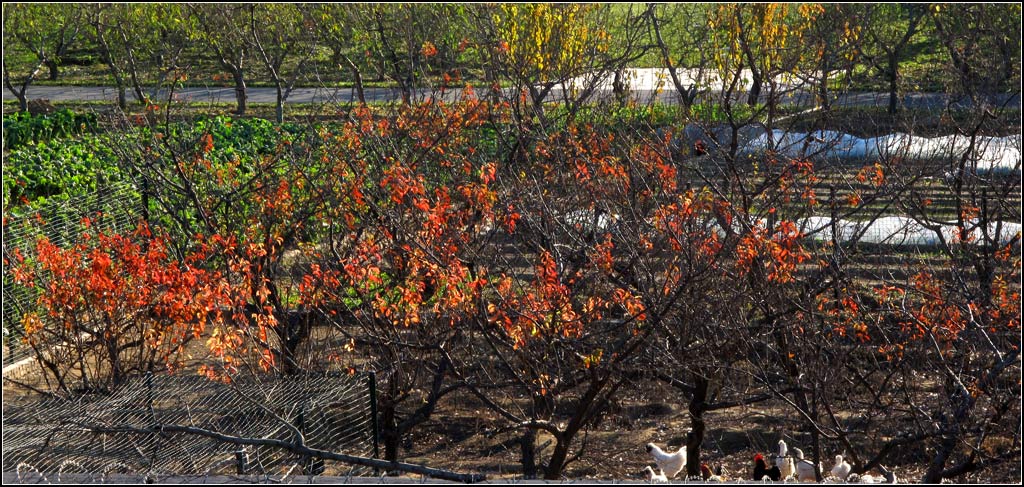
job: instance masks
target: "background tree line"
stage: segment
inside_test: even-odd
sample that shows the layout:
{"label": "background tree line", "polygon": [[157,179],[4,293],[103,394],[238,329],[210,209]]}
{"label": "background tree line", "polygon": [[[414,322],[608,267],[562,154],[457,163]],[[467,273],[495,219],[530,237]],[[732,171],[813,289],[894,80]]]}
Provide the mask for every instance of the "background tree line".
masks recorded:
{"label": "background tree line", "polygon": [[[905,91],[942,91],[945,87],[973,97],[986,96],[1020,85],[1019,9],[1012,5],[853,5],[822,4],[784,5],[705,4],[689,6],[661,5],[473,5],[261,4],[61,5],[11,4],[4,9],[5,85],[26,109],[25,89],[37,80],[115,85],[120,106],[126,106],[129,92],[143,104],[162,86],[177,79],[198,85],[222,84],[236,88],[236,113],[246,112],[246,87],[253,83],[276,88],[279,112],[293,87],[351,84],[362,102],[366,85],[397,87],[406,102],[416,90],[436,86],[440,80],[454,78],[486,87],[492,84],[526,88],[535,102],[569,79],[583,77],[579,99],[595,89],[587,83],[612,73],[618,88],[623,68],[640,66],[669,69],[672,87],[681,92],[683,103],[691,103],[701,86],[683,86],[674,69],[683,68],[719,77],[731,66],[743,66],[738,82],[753,105],[782,73],[812,82],[821,104],[828,104],[833,91],[851,89],[890,92],[890,113],[898,109],[898,95]],[[970,73],[971,64],[985,67]]]}

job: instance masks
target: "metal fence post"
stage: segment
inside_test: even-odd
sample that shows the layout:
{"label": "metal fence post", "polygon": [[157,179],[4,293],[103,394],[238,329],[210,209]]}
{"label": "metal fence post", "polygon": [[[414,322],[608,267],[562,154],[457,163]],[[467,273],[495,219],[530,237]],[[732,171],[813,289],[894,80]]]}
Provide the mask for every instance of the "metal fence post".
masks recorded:
{"label": "metal fence post", "polygon": [[[371,419],[373,440],[373,458],[379,459],[379,430],[377,406],[376,374],[373,370],[368,373],[368,386],[370,412],[372,417]],[[379,476],[379,469],[375,468],[373,473]]]}
{"label": "metal fence post", "polygon": [[244,474],[247,468],[248,464],[248,455],[247,451],[243,445],[242,447],[235,451],[236,473],[240,475]]}

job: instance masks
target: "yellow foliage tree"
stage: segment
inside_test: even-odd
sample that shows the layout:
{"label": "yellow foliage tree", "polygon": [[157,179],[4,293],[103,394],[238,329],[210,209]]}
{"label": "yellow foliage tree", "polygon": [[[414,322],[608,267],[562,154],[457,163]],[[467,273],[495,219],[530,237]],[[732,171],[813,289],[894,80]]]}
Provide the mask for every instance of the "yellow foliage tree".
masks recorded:
{"label": "yellow foliage tree", "polygon": [[799,60],[804,34],[823,9],[819,4],[796,5],[783,3],[766,3],[762,4],[722,4],[709,17],[708,22],[715,45],[714,59],[726,87],[741,79],[743,69],[748,69],[752,78],[747,104],[753,105],[757,103],[763,83],[772,79],[777,74],[792,71]]}
{"label": "yellow foliage tree", "polygon": [[580,75],[593,67],[595,60],[608,51],[610,36],[604,29],[596,26],[590,17],[597,12],[597,5],[573,4],[500,4],[492,19],[499,39],[497,49],[505,61],[504,66],[514,83],[529,92],[535,108],[541,108],[541,102],[555,85]]}

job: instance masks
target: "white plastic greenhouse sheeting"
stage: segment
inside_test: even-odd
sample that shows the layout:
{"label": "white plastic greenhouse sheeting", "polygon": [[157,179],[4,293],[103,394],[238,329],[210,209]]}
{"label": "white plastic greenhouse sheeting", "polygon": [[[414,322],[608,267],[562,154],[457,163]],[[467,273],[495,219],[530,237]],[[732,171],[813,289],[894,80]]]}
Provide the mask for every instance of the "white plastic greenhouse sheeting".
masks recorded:
{"label": "white plastic greenhouse sheeting", "polygon": [[[865,139],[833,131],[817,131],[809,133],[789,132],[776,129],[770,133],[764,132],[744,145],[743,152],[755,153],[771,149],[792,158],[806,157],[814,159],[837,160],[856,160],[898,157],[918,160],[951,158],[957,161],[971,149],[970,138],[961,136],[947,136],[928,138],[899,133]],[[976,173],[1021,174],[1021,135],[1002,137],[976,137],[972,155],[968,161],[977,163]]]}
{"label": "white plastic greenhouse sheeting", "polygon": [[[956,244],[959,240],[959,230],[955,222],[939,222],[923,224],[912,218],[904,216],[888,216],[878,218],[872,221],[858,221],[837,219],[835,227],[836,239],[841,243],[849,243],[853,242],[895,246],[940,246],[943,240],[948,244]],[[808,238],[820,242],[832,240],[831,217],[813,216],[796,221],[798,230]],[[989,239],[1003,245],[1013,242],[1020,234],[1022,227],[1020,223],[1006,222],[989,222],[987,232]],[[983,229],[976,222],[967,226],[971,242],[978,244],[985,242]],[[737,221],[733,222],[733,232],[743,233],[743,225]],[[709,222],[714,231],[723,237],[724,233],[717,223]],[[767,223],[760,218],[755,224],[763,227]]]}
{"label": "white plastic greenhouse sheeting", "polygon": [[[958,240],[959,232],[957,225],[950,222],[924,225],[912,218],[901,216],[887,216],[868,222],[860,222],[840,219],[836,220],[836,238],[843,243],[856,240],[862,243],[881,244],[900,246],[932,246],[941,245],[942,241],[952,243]],[[832,238],[831,218],[827,217],[809,217],[798,222],[802,232],[817,241],[826,241]],[[989,222],[987,235],[992,239],[1002,245],[1012,241],[1021,233],[1021,224],[1008,222]],[[984,241],[983,228],[976,223],[967,227],[973,241],[979,243]]]}
{"label": "white plastic greenhouse sheeting", "polygon": [[[837,219],[835,225],[836,239],[841,243],[857,243],[899,246],[939,246],[943,244],[955,244],[959,242],[959,229],[955,222],[927,222],[923,224],[913,218],[902,216],[884,216],[871,221],[860,221]],[[1022,234],[1022,224],[1013,222],[988,222],[987,232],[976,222],[969,222],[966,229],[970,236],[969,241],[978,244],[984,243],[986,234],[991,241],[1004,245],[1012,242]],[[614,227],[618,223],[619,215],[596,214],[591,210],[577,210],[566,214],[560,218],[562,223],[584,231],[593,232],[615,231]],[[832,240],[832,218],[823,216],[812,216],[795,221],[799,231],[808,238],[815,241],[823,242]],[[706,220],[706,227],[721,236],[726,234],[715,220]],[[734,233],[744,233],[744,225],[735,219],[732,225]],[[754,225],[764,226],[767,222],[760,218]],[[648,218],[647,223],[652,226],[654,222]]]}

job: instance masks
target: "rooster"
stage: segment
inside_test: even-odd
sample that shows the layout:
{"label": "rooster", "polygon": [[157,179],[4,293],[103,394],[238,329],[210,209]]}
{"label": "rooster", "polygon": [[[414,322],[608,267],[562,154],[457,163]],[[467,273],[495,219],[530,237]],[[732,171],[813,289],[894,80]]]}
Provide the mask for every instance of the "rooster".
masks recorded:
{"label": "rooster", "polygon": [[648,476],[648,481],[652,483],[667,483],[668,479],[664,473],[660,471],[656,474],[650,466],[646,466],[645,471]]}
{"label": "rooster", "polygon": [[658,467],[670,478],[674,478],[685,466],[686,462],[686,451],[685,446],[680,448],[677,452],[670,454],[664,451],[656,445],[649,442],[646,446],[646,451],[650,453]]}
{"label": "rooster", "polygon": [[779,467],[782,479],[786,479],[794,475],[795,471],[794,463],[792,458],[787,457],[788,449],[786,442],[783,440],[779,440],[778,445],[778,454],[775,460],[775,464]]}
{"label": "rooster", "polygon": [[816,474],[817,468],[815,464],[808,460],[804,459],[804,454],[800,448],[794,448],[795,455],[797,459],[795,463],[797,476],[797,480],[801,482],[807,482],[805,481],[815,482],[817,481]]}
{"label": "rooster", "polygon": [[709,482],[723,482],[726,480],[719,474],[717,475],[712,473],[711,469],[709,468],[707,464],[701,464],[700,468],[701,474],[703,480]]}
{"label": "rooster", "polygon": [[753,476],[753,480],[758,481],[764,480],[766,478],[773,481],[779,481],[782,477],[778,466],[773,466],[770,470],[768,467],[763,455],[759,453],[754,456],[755,466]]}
{"label": "rooster", "polygon": [[839,479],[846,480],[850,473],[852,468],[851,465],[844,460],[842,455],[836,455],[835,460],[835,466],[831,469],[831,474]]}

